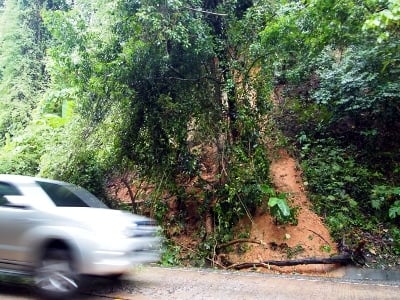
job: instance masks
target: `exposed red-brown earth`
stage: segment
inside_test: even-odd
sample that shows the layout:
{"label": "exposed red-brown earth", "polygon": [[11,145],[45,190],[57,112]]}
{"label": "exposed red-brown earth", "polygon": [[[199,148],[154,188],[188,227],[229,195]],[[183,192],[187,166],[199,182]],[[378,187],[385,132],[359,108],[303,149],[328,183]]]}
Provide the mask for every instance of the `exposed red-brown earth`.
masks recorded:
{"label": "exposed red-brown earth", "polygon": [[[236,262],[261,262],[267,260],[281,260],[319,257],[328,257],[337,253],[336,245],[331,238],[329,233],[321,218],[317,214],[312,211],[312,206],[307,197],[302,179],[300,170],[295,159],[282,149],[278,153],[270,166],[270,175],[273,183],[277,191],[288,194],[288,202],[291,207],[298,207],[298,225],[282,225],[276,224],[274,218],[267,212],[260,210],[251,220],[248,218],[241,221],[239,225],[240,231],[250,228],[250,238],[261,241],[263,244],[252,244],[249,250],[242,254],[238,255],[230,255],[230,259]],[[277,272],[327,275],[333,276],[337,276],[338,266],[326,264],[326,265],[313,264],[311,265],[301,265],[286,267],[282,267],[270,266],[270,271]],[[259,271],[265,271],[265,268],[260,268]]]}
{"label": "exposed red-brown earth", "polygon": [[[276,152],[270,166],[270,177],[275,189],[279,192],[287,194],[289,206],[298,208],[298,225],[277,224],[266,208],[260,207],[254,216],[247,216],[240,221],[236,228],[237,237],[246,232],[249,240],[255,241],[255,243],[237,243],[230,247],[230,252],[216,257],[210,262],[217,266],[221,257],[230,263],[261,262],[269,260],[282,260],[308,258],[325,258],[337,253],[337,248],[321,218],[312,210],[312,206],[307,197],[300,170],[295,159],[288,154],[283,148]],[[174,240],[181,248],[183,256],[193,254],[199,242],[195,237],[196,224],[199,220],[198,216],[195,216],[197,207],[202,200],[198,197],[190,198],[185,205],[185,210],[189,210],[186,228],[182,228],[171,222],[171,226],[167,230]],[[256,272],[295,273],[329,276],[341,276],[342,270],[339,266],[327,264],[312,264],[286,267],[270,266],[257,268]],[[130,186],[130,192],[124,184],[115,185],[112,190],[113,196],[125,203],[130,203],[133,194],[135,198],[135,205],[139,204],[154,187],[141,183],[139,187],[137,183]],[[212,166],[215,162],[213,156],[213,147],[205,147],[209,157],[203,158],[204,167],[199,177],[203,180],[208,181],[212,184],[216,169]],[[177,205],[176,198],[166,196],[169,209],[167,215],[172,221],[181,208]],[[199,193],[195,186],[196,179],[188,184],[187,188]]]}

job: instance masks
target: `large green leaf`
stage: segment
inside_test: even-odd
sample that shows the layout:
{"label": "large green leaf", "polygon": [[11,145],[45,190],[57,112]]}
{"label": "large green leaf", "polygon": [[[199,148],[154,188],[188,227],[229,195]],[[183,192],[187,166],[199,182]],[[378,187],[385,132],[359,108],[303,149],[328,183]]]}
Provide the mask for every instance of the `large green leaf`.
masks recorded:
{"label": "large green leaf", "polygon": [[268,202],[268,206],[272,208],[274,207],[278,207],[280,214],[284,217],[289,217],[290,215],[290,209],[285,199],[276,197],[271,197]]}

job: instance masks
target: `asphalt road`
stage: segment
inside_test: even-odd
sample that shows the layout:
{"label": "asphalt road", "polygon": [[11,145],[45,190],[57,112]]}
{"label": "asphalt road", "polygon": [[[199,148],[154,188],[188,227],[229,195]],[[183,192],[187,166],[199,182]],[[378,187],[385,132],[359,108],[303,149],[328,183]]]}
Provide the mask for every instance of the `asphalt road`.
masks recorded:
{"label": "asphalt road", "polygon": [[[211,270],[183,269],[170,269],[155,267],[147,267],[134,270],[130,276],[118,282],[114,282],[98,279],[91,280],[90,286],[73,300],[93,300],[116,299],[126,300],[175,299],[191,300],[204,299],[228,299],[232,300],[255,299],[321,299],[325,300],[334,299],[400,299],[400,281],[386,281],[366,280],[336,279],[313,277],[277,275],[253,273],[215,271]],[[2,282],[0,286],[0,300],[40,300],[29,286]]]}

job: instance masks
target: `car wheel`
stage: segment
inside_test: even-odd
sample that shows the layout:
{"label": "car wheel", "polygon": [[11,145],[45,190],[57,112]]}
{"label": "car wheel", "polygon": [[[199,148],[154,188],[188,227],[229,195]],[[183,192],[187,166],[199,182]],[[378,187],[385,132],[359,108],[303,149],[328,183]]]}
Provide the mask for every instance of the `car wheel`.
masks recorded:
{"label": "car wheel", "polygon": [[117,281],[121,280],[124,276],[126,274],[122,273],[115,273],[117,274],[112,274],[104,276],[105,279],[112,281]]}
{"label": "car wheel", "polygon": [[69,297],[77,292],[79,286],[78,283],[78,277],[73,267],[72,257],[67,250],[55,249],[49,249],[45,254],[35,272],[34,277],[34,282],[36,287],[39,291],[39,293],[48,298],[59,299]]}

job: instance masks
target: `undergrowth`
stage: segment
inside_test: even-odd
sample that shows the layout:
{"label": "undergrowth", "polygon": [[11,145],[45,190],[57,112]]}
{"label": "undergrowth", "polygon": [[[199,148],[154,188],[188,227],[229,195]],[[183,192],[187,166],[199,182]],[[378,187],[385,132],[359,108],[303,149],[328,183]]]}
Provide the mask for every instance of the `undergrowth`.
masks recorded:
{"label": "undergrowth", "polygon": [[[400,254],[400,232],[397,227],[399,223],[400,207],[400,188],[384,184],[388,181],[383,174],[357,159],[359,152],[351,146],[344,147],[331,137],[326,138],[312,139],[307,137],[305,133],[301,133],[298,137],[299,150],[302,168],[309,196],[317,213],[324,217],[326,223],[329,228],[334,239],[339,242],[348,245],[354,245],[367,238],[367,246],[373,254],[377,254],[376,248],[380,248],[382,252]],[[385,233],[386,238],[381,234]]]}

